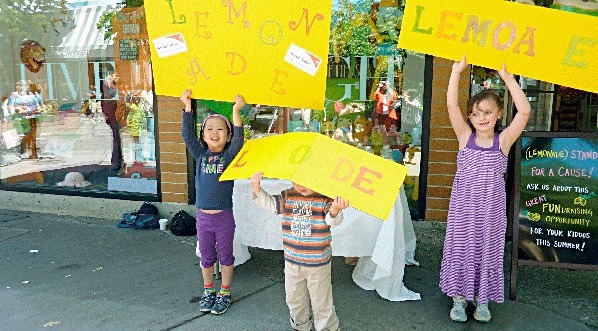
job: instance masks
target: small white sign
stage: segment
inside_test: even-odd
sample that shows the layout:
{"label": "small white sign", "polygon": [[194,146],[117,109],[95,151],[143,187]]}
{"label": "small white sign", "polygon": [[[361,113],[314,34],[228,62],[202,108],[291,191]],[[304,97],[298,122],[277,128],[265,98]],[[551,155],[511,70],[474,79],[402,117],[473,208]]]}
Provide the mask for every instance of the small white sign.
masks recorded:
{"label": "small white sign", "polygon": [[159,58],[170,56],[188,51],[188,48],[181,32],[169,35],[154,39],[153,42],[157,52]]}
{"label": "small white sign", "polygon": [[314,76],[323,60],[318,57],[304,49],[294,44],[291,44],[285,56],[284,60],[301,70],[313,76]]}
{"label": "small white sign", "polygon": [[142,193],[146,193],[157,194],[157,181],[148,179],[138,179],[115,177],[108,177],[108,190],[115,191],[135,192]]}

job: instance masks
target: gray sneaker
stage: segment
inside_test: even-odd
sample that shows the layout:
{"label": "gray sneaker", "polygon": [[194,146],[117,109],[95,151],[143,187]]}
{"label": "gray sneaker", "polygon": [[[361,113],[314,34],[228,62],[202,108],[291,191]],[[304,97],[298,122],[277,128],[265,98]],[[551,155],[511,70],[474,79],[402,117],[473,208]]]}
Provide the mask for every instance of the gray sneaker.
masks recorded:
{"label": "gray sneaker", "polygon": [[214,291],[210,292],[204,292],[200,300],[200,311],[203,312],[211,312],[216,300],[216,293],[217,292]]}
{"label": "gray sneaker", "polygon": [[219,315],[225,313],[231,303],[231,295],[220,295],[220,293],[217,294],[215,302],[211,311],[212,314]]}
{"label": "gray sneaker", "polygon": [[453,297],[453,306],[450,312],[450,317],[453,321],[460,322],[466,322],[467,320],[467,315],[465,310],[468,305],[468,301],[462,296],[457,296]]}
{"label": "gray sneaker", "polygon": [[488,304],[477,304],[477,301],[476,304],[476,308],[473,315],[476,320],[480,322],[486,323],[490,321],[491,319],[491,314],[488,307]]}

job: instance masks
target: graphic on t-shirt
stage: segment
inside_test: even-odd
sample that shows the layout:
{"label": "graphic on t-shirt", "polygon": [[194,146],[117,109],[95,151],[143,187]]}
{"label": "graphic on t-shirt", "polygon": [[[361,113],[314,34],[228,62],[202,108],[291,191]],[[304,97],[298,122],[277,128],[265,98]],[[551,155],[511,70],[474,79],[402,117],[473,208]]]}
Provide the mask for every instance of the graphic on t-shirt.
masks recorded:
{"label": "graphic on t-shirt", "polygon": [[215,155],[217,156],[206,156],[202,157],[201,162],[201,173],[212,174],[221,174],[224,170],[225,158],[221,156]]}
{"label": "graphic on t-shirt", "polygon": [[312,209],[313,203],[312,201],[293,201],[292,217],[291,226],[291,231],[294,235],[298,236],[307,237],[311,236],[312,220],[313,213]]}

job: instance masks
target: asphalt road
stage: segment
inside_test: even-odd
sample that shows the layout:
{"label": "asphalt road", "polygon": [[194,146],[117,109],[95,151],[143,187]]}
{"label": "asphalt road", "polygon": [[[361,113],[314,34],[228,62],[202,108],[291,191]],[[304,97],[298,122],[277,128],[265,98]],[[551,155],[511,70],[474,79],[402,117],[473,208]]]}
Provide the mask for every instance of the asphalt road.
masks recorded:
{"label": "asphalt road", "polygon": [[[165,231],[120,229],[115,226],[117,220],[63,216],[48,214],[0,210],[0,330],[290,330],[284,295],[282,252],[251,248],[252,259],[235,269],[233,285],[233,303],[225,315],[217,316],[199,312],[197,303],[201,292],[201,275],[197,259],[194,254],[194,237],[176,237]],[[406,266],[404,282],[408,288],[421,294],[421,301],[393,302],[382,299],[374,292],[361,289],[351,279],[352,268],[339,257],[333,259],[333,294],[338,316],[343,330],[563,330],[596,330],[598,326],[598,272],[532,268],[520,268],[518,300],[490,305],[494,320],[485,325],[472,319],[463,324],[452,322],[448,316],[452,301],[438,290],[438,271],[444,231],[442,224],[429,222],[414,222],[418,242],[416,257],[421,266]]]}

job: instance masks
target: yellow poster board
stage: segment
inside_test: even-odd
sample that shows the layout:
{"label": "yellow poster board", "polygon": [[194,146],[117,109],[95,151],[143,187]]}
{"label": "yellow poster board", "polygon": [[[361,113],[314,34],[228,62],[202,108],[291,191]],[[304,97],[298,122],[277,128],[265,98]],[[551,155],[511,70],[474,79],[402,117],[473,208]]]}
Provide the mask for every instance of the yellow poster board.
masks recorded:
{"label": "yellow poster board", "polygon": [[562,11],[507,1],[433,0],[408,0],[406,6],[399,41],[399,47],[448,59],[459,60],[466,54],[467,62],[489,68],[499,69],[504,62],[508,71],[527,77],[592,92],[598,92],[598,80],[595,76],[598,72],[598,17]]}
{"label": "yellow poster board", "polygon": [[236,94],[241,93],[248,103],[299,108],[324,109],[331,12],[332,8],[331,1],[287,0],[273,2],[266,0],[245,1],[235,0],[193,1],[175,0],[146,1],[145,5],[156,94],[179,97],[184,89],[191,88],[194,98],[231,102]]}
{"label": "yellow poster board", "polygon": [[219,180],[228,180],[249,178],[258,171],[262,171],[265,177],[290,180],[329,197],[341,196],[349,200],[351,206],[383,220],[387,219],[408,171],[406,167],[317,133],[295,132],[264,138],[248,140],[237,156],[221,176]]}

